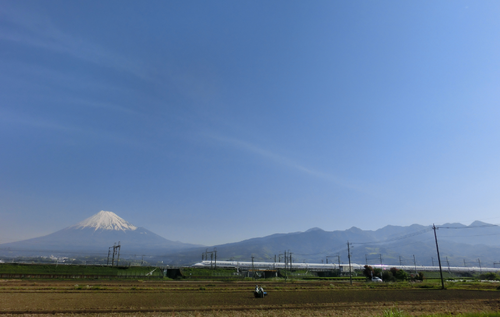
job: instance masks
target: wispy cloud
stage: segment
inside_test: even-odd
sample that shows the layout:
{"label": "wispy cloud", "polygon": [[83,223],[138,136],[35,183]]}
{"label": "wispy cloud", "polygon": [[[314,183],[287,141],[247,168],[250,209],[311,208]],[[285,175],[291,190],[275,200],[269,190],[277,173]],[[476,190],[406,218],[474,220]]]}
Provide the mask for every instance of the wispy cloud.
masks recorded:
{"label": "wispy cloud", "polygon": [[367,193],[366,187],[356,184],[352,181],[345,180],[331,174],[316,170],[305,166],[288,157],[284,156],[262,148],[256,145],[238,139],[212,134],[208,134],[208,137],[222,144],[228,145],[234,148],[254,154],[260,157],[273,162],[281,166],[285,166],[291,169],[308,175],[317,178],[331,182],[339,186],[354,190]]}
{"label": "wispy cloud", "polygon": [[4,121],[4,127],[8,125],[25,126],[36,128],[56,131],[68,133],[75,132],[81,132],[81,130],[77,128],[63,125],[40,118],[34,118],[34,117],[11,112],[10,111],[0,110],[0,121]]}
{"label": "wispy cloud", "polygon": [[98,140],[123,145],[143,148],[145,146],[143,142],[132,137],[125,137],[120,133],[114,133],[104,129],[100,129],[93,127],[77,127],[73,125],[63,124],[45,118],[32,116],[23,114],[0,110],[0,122],[4,121],[3,127],[9,129],[11,128],[8,126],[20,126],[29,127],[40,130],[51,131],[57,133],[61,133],[65,135],[76,136],[94,140]]}
{"label": "wispy cloud", "polygon": [[132,60],[114,52],[108,50],[101,46],[69,34],[59,28],[46,16],[33,11],[20,10],[14,7],[5,6],[0,13],[1,25],[0,40],[15,42],[23,45],[41,48],[54,52],[69,55],[75,58],[113,69],[131,74],[143,80],[151,80],[149,72],[139,61]]}
{"label": "wispy cloud", "polygon": [[[191,60],[187,62],[169,57],[164,57],[160,60],[150,56],[147,49],[140,55],[143,57],[133,57],[122,51],[113,48],[112,44],[103,43],[74,34],[66,30],[52,21],[49,15],[26,7],[22,7],[14,3],[0,3],[0,43],[16,43],[29,49],[34,48],[42,49],[50,53],[64,55],[83,62],[89,63],[103,69],[103,74],[109,74],[106,70],[116,71],[124,74],[123,78],[130,78],[147,83],[149,97],[153,94],[165,99],[178,94],[189,100],[195,105],[203,104],[212,100],[218,92],[217,70],[208,63]],[[98,83],[101,85],[128,85],[120,82],[107,81]],[[66,69],[64,75],[71,79],[70,74],[75,74],[72,69]],[[33,62],[25,62],[27,68],[34,67]],[[94,85],[92,81],[87,80],[84,85]],[[86,34],[91,38],[97,38],[96,34]],[[54,68],[50,65],[44,68]],[[81,75],[77,73],[72,77]]]}
{"label": "wispy cloud", "polygon": [[77,99],[73,100],[69,100],[70,103],[86,107],[97,108],[109,110],[126,114],[133,116],[138,116],[147,117],[144,113],[113,103],[107,102],[103,102],[91,101],[80,99]]}

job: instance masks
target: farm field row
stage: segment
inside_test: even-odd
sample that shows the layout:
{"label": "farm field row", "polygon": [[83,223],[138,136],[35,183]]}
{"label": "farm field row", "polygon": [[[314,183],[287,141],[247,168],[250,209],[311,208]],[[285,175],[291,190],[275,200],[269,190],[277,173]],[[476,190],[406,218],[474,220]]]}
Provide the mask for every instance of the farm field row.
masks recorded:
{"label": "farm field row", "polygon": [[222,283],[176,282],[110,281],[105,284],[94,282],[84,282],[80,285],[70,281],[5,281],[0,281],[0,314],[4,316],[14,314],[34,314],[38,316],[53,314],[88,316],[99,314],[103,316],[126,315],[133,316],[154,316],[168,313],[168,316],[331,316],[369,316],[380,315],[388,308],[397,307],[413,315],[420,315],[434,313],[450,313],[490,311],[500,311],[500,293],[493,288],[482,290],[393,289],[382,288],[370,289],[364,288],[362,284],[351,287],[345,283],[333,284],[317,282],[287,283],[266,283],[265,288],[270,295],[263,299],[254,298],[252,292],[255,283],[247,282]]}

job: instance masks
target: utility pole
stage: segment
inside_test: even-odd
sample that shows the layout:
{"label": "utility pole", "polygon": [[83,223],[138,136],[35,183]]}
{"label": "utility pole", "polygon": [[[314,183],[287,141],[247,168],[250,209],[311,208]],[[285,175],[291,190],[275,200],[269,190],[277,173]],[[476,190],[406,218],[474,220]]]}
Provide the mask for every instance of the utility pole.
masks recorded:
{"label": "utility pole", "polygon": [[347,241],[348,251],[349,267],[350,284],[351,286],[352,284],[352,277],[351,260],[350,245],[349,241]]}
{"label": "utility pole", "polygon": [[441,282],[443,291],[445,289],[443,276],[442,272],[442,268],[441,263],[439,250],[437,237],[436,230],[437,229],[434,223],[432,228],[434,231],[435,240],[437,253],[439,266],[440,272]]}
{"label": "utility pole", "polygon": [[287,253],[285,249],[284,254],[284,259],[285,275],[285,284],[287,280],[287,260],[288,262]]}
{"label": "utility pole", "polygon": [[120,241],[119,241],[117,246],[116,241],[113,246],[108,248],[108,252],[107,265],[109,265],[109,258],[111,253],[111,249],[113,250],[112,253],[111,266],[114,266],[115,264],[115,256],[117,256],[116,266],[117,265],[118,267],[119,263],[120,251],[121,248]]}
{"label": "utility pole", "polygon": [[338,255],[329,255],[331,256],[326,256],[326,264],[329,264],[328,259],[330,257],[335,257]]}
{"label": "utility pole", "polygon": [[413,255],[414,263],[415,274],[417,274],[416,264],[416,260],[415,255]]}
{"label": "utility pole", "polygon": [[112,262],[112,266],[114,266],[114,261],[115,255],[116,251],[115,253],[116,247],[116,242],[113,247]]}
{"label": "utility pole", "polygon": [[[208,260],[208,254],[210,254],[210,268],[212,269],[217,268],[217,264],[216,259],[217,261],[217,257],[216,255],[217,251],[214,247],[214,250],[209,252],[208,249],[205,251],[205,255],[204,257],[207,262]],[[215,262],[214,261],[214,255],[215,257]],[[203,260],[203,256],[202,254],[202,258]],[[214,262],[215,264],[215,268],[214,266]]]}
{"label": "utility pole", "polygon": [[399,261],[401,267],[402,265],[402,258],[403,257],[399,256]]}
{"label": "utility pole", "polygon": [[286,249],[283,254],[284,264],[285,271],[286,273],[287,265],[287,258]]}
{"label": "utility pole", "polygon": [[337,255],[338,259],[339,271],[339,278],[341,275],[341,268],[340,263],[341,265],[340,256],[341,255]]}
{"label": "utility pole", "polygon": [[215,269],[217,269],[217,251],[215,247],[213,252],[215,253]]}
{"label": "utility pole", "polygon": [[107,264],[108,265],[109,265],[109,261],[111,250],[112,247],[109,247],[108,249]]}
{"label": "utility pole", "polygon": [[254,261],[254,256],[251,256],[252,262],[252,267],[253,277],[255,281],[255,276]]}
{"label": "utility pole", "polygon": [[117,266],[119,266],[120,255],[121,245],[119,240],[117,248],[118,251],[117,254]]}

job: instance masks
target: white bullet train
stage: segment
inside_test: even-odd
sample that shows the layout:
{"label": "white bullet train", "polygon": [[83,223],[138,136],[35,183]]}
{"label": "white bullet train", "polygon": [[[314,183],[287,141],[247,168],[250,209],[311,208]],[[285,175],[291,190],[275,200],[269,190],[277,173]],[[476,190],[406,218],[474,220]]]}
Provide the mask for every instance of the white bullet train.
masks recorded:
{"label": "white bullet train", "polygon": [[[217,267],[220,268],[234,268],[248,270],[268,270],[285,269],[285,263],[281,262],[255,262],[233,261],[203,261],[192,265],[192,267],[205,268]],[[339,264],[329,263],[330,264],[316,263],[287,263],[286,268],[292,270],[326,271],[339,269]],[[439,266],[390,265],[369,265],[374,268],[382,268],[384,271],[394,267],[408,272],[421,271],[439,271]],[[454,267],[442,266],[442,271],[453,272],[469,272],[473,273],[484,272],[496,272],[500,271],[500,268],[482,267]],[[357,264],[353,263],[350,268],[353,270],[364,270],[364,264]],[[349,272],[349,264],[340,264],[340,270],[343,272]]]}

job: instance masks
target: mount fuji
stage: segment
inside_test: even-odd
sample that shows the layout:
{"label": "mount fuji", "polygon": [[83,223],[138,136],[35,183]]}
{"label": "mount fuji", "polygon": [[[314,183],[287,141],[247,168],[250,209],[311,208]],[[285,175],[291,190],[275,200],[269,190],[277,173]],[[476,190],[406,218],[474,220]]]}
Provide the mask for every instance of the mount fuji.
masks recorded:
{"label": "mount fuji", "polygon": [[36,238],[15,242],[0,244],[0,253],[8,253],[37,254],[50,252],[69,253],[94,252],[107,253],[108,249],[116,243],[120,242],[121,246],[121,251],[125,253],[142,253],[140,252],[159,254],[166,252],[186,250],[195,247],[200,247],[200,245],[189,244],[176,241],[168,240],[142,227],[137,227],[126,221],[111,211],[100,211],[100,212],[74,225],[48,235]]}

